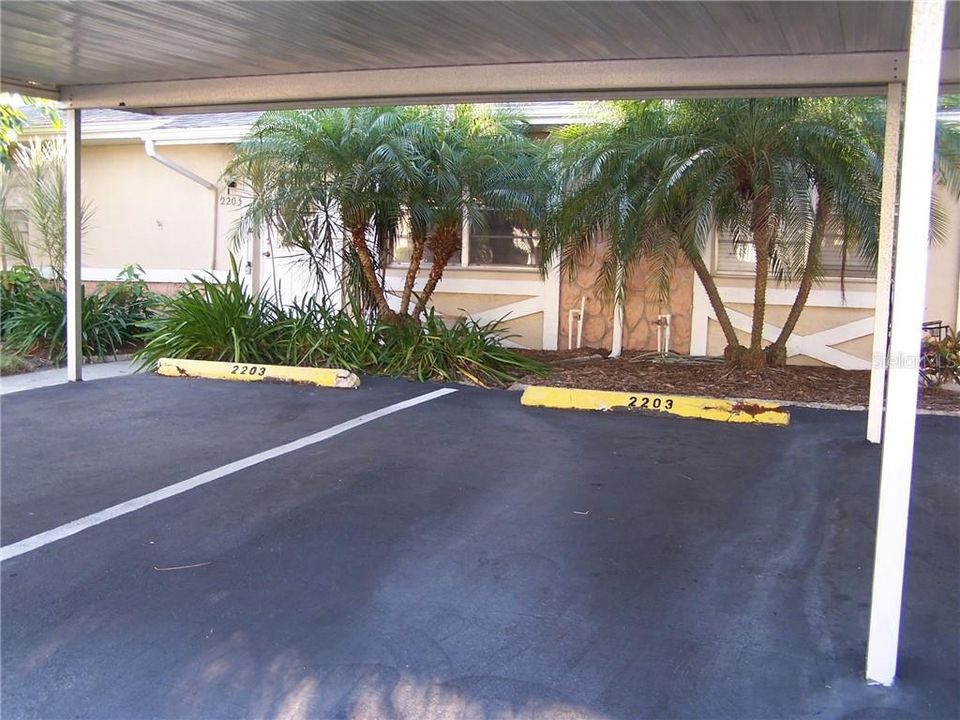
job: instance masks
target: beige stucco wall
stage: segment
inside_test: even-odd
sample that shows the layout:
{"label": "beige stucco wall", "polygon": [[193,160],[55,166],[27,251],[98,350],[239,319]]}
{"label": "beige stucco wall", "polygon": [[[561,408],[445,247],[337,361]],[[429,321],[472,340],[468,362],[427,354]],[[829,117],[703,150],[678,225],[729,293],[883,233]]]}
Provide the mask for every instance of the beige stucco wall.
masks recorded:
{"label": "beige stucco wall", "polygon": [[[432,298],[431,306],[446,318],[457,318],[470,317],[479,312],[526,299],[531,296],[470,293],[452,293],[436,292]],[[544,315],[541,311],[519,317],[506,316],[501,326],[506,339],[531,349],[543,349],[543,329]]]}
{"label": "beige stucco wall", "polygon": [[941,320],[955,329],[960,325],[958,302],[958,284],[960,284],[960,204],[951,197],[942,186],[937,188],[936,196],[942,207],[946,210],[948,223],[946,240],[941,244],[932,244],[929,255],[925,312],[924,317],[926,321]]}
{"label": "beige stucco wall", "polygon": [[[147,156],[141,143],[116,145],[84,145],[82,155],[82,192],[92,205],[93,213],[89,229],[84,238],[83,262],[86,267],[117,268],[137,263],[147,269],[223,270],[228,267],[229,235],[240,210],[226,206],[216,206],[218,225],[216,263],[212,268],[214,204],[213,192]],[[158,146],[158,152],[211,182],[217,182],[231,156],[231,148],[227,145]]]}

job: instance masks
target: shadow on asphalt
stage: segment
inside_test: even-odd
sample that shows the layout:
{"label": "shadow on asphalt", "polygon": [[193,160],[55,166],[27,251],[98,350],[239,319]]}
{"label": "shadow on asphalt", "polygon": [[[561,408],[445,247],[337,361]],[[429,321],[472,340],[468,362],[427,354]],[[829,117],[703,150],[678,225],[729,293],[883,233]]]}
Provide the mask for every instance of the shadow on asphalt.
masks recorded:
{"label": "shadow on asphalt", "polygon": [[[517,394],[466,389],[163,501],[2,564],[3,717],[149,718],[663,718],[942,718],[959,713],[960,661],[956,632],[960,602],[957,418],[920,418],[905,597],[900,679],[894,688],[866,687],[863,677],[880,452],[862,440],[864,414],[794,409],[790,428],[728,426],[699,421],[520,408]],[[2,401],[3,544],[428,390],[432,387],[372,378],[357,392],[136,377],[15,394]]]}

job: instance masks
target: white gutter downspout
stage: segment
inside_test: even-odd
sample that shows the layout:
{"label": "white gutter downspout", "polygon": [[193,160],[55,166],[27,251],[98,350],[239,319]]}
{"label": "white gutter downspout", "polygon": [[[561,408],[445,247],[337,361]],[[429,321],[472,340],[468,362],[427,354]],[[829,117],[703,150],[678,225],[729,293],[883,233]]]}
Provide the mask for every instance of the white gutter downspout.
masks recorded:
{"label": "white gutter downspout", "polygon": [[219,189],[217,184],[209,181],[193,172],[187,168],[166,157],[159,154],[156,150],[155,140],[143,137],[145,150],[148,156],[181,175],[196,183],[205,187],[213,192],[214,201],[213,218],[213,233],[212,254],[209,270],[216,270],[218,235]]}

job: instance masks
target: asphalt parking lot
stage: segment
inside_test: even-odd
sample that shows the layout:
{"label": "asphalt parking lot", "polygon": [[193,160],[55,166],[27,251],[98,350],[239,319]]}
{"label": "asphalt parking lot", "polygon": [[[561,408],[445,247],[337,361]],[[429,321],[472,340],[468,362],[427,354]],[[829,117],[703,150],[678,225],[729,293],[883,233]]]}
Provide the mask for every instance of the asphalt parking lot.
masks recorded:
{"label": "asphalt parking lot", "polygon": [[[355,423],[349,422],[437,390],[439,386],[366,378],[358,391],[135,376],[16,393],[2,398],[2,506],[0,543],[9,555],[2,563],[2,718],[405,718],[577,718],[631,720],[642,718],[954,718],[960,714],[960,485],[960,417],[920,418],[907,571],[900,678],[893,688],[866,687],[863,676],[880,451],[862,441],[863,413],[794,409],[790,428],[726,425],[694,420],[522,408],[517,394],[464,388]],[[260,462],[222,466],[266,452]],[[51,533],[73,522],[74,535]]]}

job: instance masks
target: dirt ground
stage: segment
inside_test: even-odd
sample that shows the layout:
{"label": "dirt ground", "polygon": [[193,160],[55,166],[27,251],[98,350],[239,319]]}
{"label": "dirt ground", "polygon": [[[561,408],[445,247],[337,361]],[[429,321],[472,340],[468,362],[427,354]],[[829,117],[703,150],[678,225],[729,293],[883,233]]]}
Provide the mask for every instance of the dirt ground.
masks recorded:
{"label": "dirt ground", "polygon": [[[617,359],[606,359],[606,351],[585,348],[574,351],[528,351],[524,353],[550,365],[551,372],[544,378],[528,377],[522,383],[621,391],[639,391],[693,395],[831,403],[843,405],[867,405],[870,371],[852,371],[829,367],[792,366],[754,371],[734,369],[712,359],[693,359],[677,356],[658,358],[649,353],[629,354]],[[918,407],[939,410],[960,410],[960,393],[942,388],[922,388]]]}
{"label": "dirt ground", "polygon": [[7,376],[26,373],[53,367],[53,363],[44,357],[28,355],[23,356],[19,355],[13,355],[3,352],[1,347],[0,352],[6,359],[0,363],[0,376]]}

